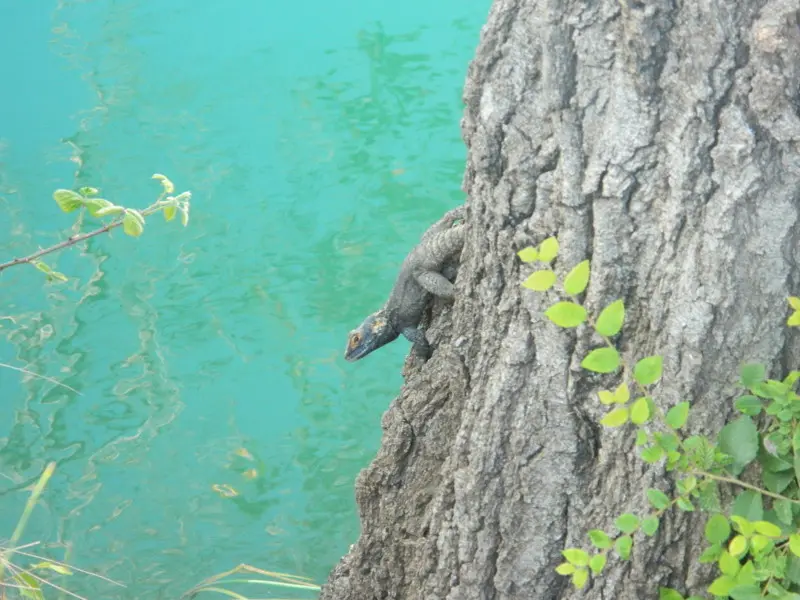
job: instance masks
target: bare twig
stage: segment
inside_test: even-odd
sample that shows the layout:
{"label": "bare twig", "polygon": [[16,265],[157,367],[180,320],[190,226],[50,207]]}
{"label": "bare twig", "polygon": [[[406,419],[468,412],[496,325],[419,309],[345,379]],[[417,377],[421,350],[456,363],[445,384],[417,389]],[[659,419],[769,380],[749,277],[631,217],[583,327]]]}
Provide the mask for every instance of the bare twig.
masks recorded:
{"label": "bare twig", "polygon": [[5,263],[0,264],[0,272],[10,267],[31,262],[43,256],[73,245],[90,238],[107,232],[116,227],[122,225],[123,220],[119,219],[100,228],[90,232],[69,237],[68,239],[53,246],[38,251],[25,257],[14,259]]}
{"label": "bare twig", "polygon": [[50,377],[33,372],[23,368],[17,367],[4,363],[0,363],[0,368],[6,368],[26,374],[36,378],[42,379],[58,386],[63,387],[79,395],[82,395],[82,393],[68,385]]}

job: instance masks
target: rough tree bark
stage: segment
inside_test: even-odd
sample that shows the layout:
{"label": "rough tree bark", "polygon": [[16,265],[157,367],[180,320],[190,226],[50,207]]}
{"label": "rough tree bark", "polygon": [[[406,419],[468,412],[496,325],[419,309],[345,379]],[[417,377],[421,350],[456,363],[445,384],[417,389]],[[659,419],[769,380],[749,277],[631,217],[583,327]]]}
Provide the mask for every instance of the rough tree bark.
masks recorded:
{"label": "rough tree bark", "polygon": [[469,197],[469,232],[457,281],[458,297],[453,307],[436,304],[430,335],[438,346],[427,365],[407,365],[404,389],[385,414],[382,448],[355,484],[362,525],[361,537],[331,574],[322,600],[447,599],[655,598],[658,584],[702,592],[708,583],[695,561],[701,547],[698,515],[679,514],[664,520],[655,539],[638,540],[629,563],[611,562],[603,576],[578,593],[553,570],[565,545],[584,545],[588,528],[612,529],[613,516],[646,506],[642,492],[652,484],[668,491],[671,483],[662,471],[644,467],[634,451],[631,430],[604,430],[597,425],[602,412],[594,392],[615,379],[589,375],[578,362],[597,342],[586,329],[562,331],[541,317],[549,299],[519,287],[529,269],[514,256],[517,250],[555,233],[562,243],[557,272],[590,257],[593,271],[585,303],[594,311],[621,297],[629,309],[620,347],[629,361],[655,352],[664,355],[665,376],[656,396],[665,406],[689,398],[694,431],[717,432],[729,416],[739,364],[747,360],[764,361],[780,374],[800,364],[797,341],[785,326],[787,295],[800,292],[798,210],[800,206],[800,0],[646,0],[495,0],[466,80],[463,134],[469,149],[464,188]]}

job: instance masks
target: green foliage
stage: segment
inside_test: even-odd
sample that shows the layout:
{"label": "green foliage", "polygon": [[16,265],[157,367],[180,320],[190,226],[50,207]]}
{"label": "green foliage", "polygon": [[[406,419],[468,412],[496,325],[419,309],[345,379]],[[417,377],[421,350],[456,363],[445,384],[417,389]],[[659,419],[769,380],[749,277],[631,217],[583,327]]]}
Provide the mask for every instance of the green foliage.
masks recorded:
{"label": "green foliage", "polygon": [[564,279],[563,288],[566,294],[572,296],[576,296],[582,293],[586,288],[588,284],[590,273],[590,264],[587,259],[574,267]]}
{"label": "green foliage", "polygon": [[556,275],[553,271],[546,269],[533,272],[523,283],[523,286],[534,291],[542,292],[551,288],[557,280]]}
{"label": "green foliage", "polygon": [[539,253],[538,260],[545,263],[552,262],[557,256],[559,249],[559,243],[555,237],[549,237],[542,242],[539,247]]}
{"label": "green foliage", "polygon": [[609,305],[599,314],[595,327],[596,331],[601,335],[608,337],[614,336],[621,330],[624,320],[625,312],[624,305],[622,300],[616,300]]}
{"label": "green foliage", "polygon": [[688,417],[689,409],[689,402],[681,402],[670,409],[667,413],[665,419],[666,424],[671,428],[676,430],[682,428],[685,424]]}
{"label": "green foliage", "polygon": [[618,407],[613,409],[602,418],[600,422],[603,425],[607,427],[618,427],[627,423],[630,417],[630,410],[626,407]]}
{"label": "green foliage", "polygon": [[659,356],[652,356],[641,359],[637,362],[634,368],[634,378],[639,385],[644,386],[650,385],[655,383],[660,379],[662,372],[662,358]]}
{"label": "green foliage", "polygon": [[607,347],[593,350],[582,360],[581,365],[585,369],[599,373],[610,373],[616,371],[620,365],[620,358],[619,354],[615,348]]}
{"label": "green foliage", "polygon": [[[59,590],[75,598],[83,599],[79,596],[65,589],[63,583],[55,584],[50,579],[56,576],[73,576],[73,568],[63,563],[31,553],[30,547],[39,543],[18,545],[33,511],[55,470],[56,463],[52,462],[47,465],[32,489],[21,516],[8,543],[0,543],[0,597],[5,599],[7,587],[16,590],[20,597],[35,600],[45,600],[45,589]],[[99,578],[119,586],[120,584],[98,575],[77,569],[85,574]],[[8,571],[10,581],[6,582],[5,572]],[[27,564],[19,564],[22,560]],[[36,559],[35,563],[30,559]]]}
{"label": "green foliage", "polygon": [[162,174],[156,174],[152,177],[161,183],[162,192],[155,202],[143,210],[121,207],[108,200],[97,197],[99,190],[92,187],[85,186],[76,191],[58,188],[53,194],[53,198],[60,209],[67,214],[84,208],[91,218],[111,217],[115,219],[92,231],[72,236],[66,240],[22,258],[0,263],[0,272],[10,267],[22,264],[30,264],[46,275],[48,282],[61,282],[69,280],[64,274],[54,270],[39,259],[43,256],[73,245],[121,226],[125,234],[135,238],[143,234],[147,217],[162,210],[166,220],[171,221],[179,212],[184,226],[188,224],[191,194],[187,191],[175,196],[171,195],[174,191],[174,184]]}
{"label": "green foliage", "polygon": [[587,314],[585,309],[580,305],[573,302],[557,302],[548,309],[545,314],[552,322],[561,327],[567,328],[576,327],[584,322]]}
{"label": "green foliage", "polygon": [[538,259],[539,253],[537,249],[532,247],[527,247],[517,252],[518,257],[525,263],[530,263],[534,262]]}
{"label": "green foliage", "polygon": [[[715,563],[717,572],[703,591],[717,598],[740,600],[800,600],[800,397],[793,388],[800,378],[800,370],[792,370],[783,380],[769,379],[764,364],[742,364],[738,382],[743,391],[732,404],[740,416],[725,425],[716,437],[685,433],[690,421],[690,401],[681,401],[664,412],[649,389],[663,377],[663,358],[657,354],[631,359],[622,356],[611,339],[621,331],[626,316],[623,300],[615,300],[603,308],[596,317],[576,297],[586,290],[591,274],[589,261],[584,260],[569,270],[562,283],[563,295],[556,291],[557,269],[548,268],[548,286],[541,291],[562,296],[544,310],[552,324],[600,342],[581,359],[581,366],[588,371],[617,377],[614,389],[601,389],[596,393],[600,404],[608,409],[599,421],[604,427],[635,431],[635,445],[642,460],[649,464],[663,463],[674,483],[671,495],[654,488],[646,490],[648,505],[641,513],[627,512],[614,519],[615,532],[592,529],[588,534],[594,555],[578,547],[563,551],[567,561],[555,569],[562,575],[571,576],[574,586],[583,588],[589,576],[600,576],[612,551],[621,560],[629,559],[636,541],[658,536],[660,521],[668,510],[706,512],[704,535],[709,545],[696,558],[701,564]],[[520,251],[521,260],[553,263],[558,253],[558,242],[550,237],[537,248]],[[759,463],[760,484],[751,484],[737,478],[753,462]],[[800,297],[789,297],[792,312],[786,324],[800,327]],[[728,506],[723,506],[719,492],[721,485],[740,489]],[[663,587],[658,589],[659,600],[685,600],[678,590]],[[766,416],[763,426],[753,420],[758,415]],[[689,595],[686,600],[699,600],[703,596]]]}
{"label": "green foliage", "polygon": [[733,462],[729,469],[733,474],[738,475],[756,456],[758,449],[758,433],[754,422],[749,416],[743,415],[722,428],[719,435],[719,449],[732,458]]}

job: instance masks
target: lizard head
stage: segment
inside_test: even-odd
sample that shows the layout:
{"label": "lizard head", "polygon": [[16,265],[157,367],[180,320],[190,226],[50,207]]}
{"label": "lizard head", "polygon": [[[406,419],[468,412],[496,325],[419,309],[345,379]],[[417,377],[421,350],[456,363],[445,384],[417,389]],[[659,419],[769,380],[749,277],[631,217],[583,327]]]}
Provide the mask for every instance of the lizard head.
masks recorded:
{"label": "lizard head", "polygon": [[362,358],[378,348],[395,339],[398,335],[390,325],[384,311],[378,311],[368,317],[355,329],[349,333],[347,345],[344,356],[346,360],[353,362]]}

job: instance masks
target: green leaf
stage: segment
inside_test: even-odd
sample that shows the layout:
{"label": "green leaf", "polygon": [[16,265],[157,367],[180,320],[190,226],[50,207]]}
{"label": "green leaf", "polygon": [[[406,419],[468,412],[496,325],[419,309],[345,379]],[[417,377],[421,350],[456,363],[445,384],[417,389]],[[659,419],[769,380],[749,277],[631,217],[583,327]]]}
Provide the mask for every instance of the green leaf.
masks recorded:
{"label": "green leaf", "polygon": [[790,471],[793,473],[793,464],[790,462],[782,458],[771,453],[768,449],[772,445],[774,451],[774,441],[769,435],[759,449],[758,460],[761,465],[765,470],[773,472]]}
{"label": "green leaf", "polygon": [[110,205],[96,210],[93,216],[99,217],[108,216],[112,216],[126,212],[123,207],[115,205]]}
{"label": "green leaf", "polygon": [[594,575],[599,575],[602,571],[606,564],[607,558],[605,554],[597,554],[591,558],[589,565],[591,570]]}
{"label": "green leaf", "polygon": [[138,237],[142,234],[144,227],[140,220],[130,211],[125,214],[123,221],[123,229],[126,234],[133,237]]}
{"label": "green leaf", "polygon": [[537,292],[542,292],[551,288],[556,280],[556,275],[552,270],[546,269],[534,272],[523,282],[522,286]]}
{"label": "green leaf", "polygon": [[663,360],[661,356],[656,355],[644,358],[638,361],[634,368],[634,377],[639,384],[643,386],[651,385],[660,379],[662,372],[662,364]]}
{"label": "green leaf", "polygon": [[627,423],[629,416],[629,409],[626,407],[619,407],[612,410],[603,417],[600,422],[603,425],[607,427],[618,427]]}
{"label": "green leaf", "polygon": [[170,221],[173,220],[177,213],[177,207],[173,205],[174,206],[166,206],[163,211],[164,216],[166,221]]}
{"label": "green leaf", "polygon": [[39,581],[30,574],[21,572],[15,574],[13,578],[19,586],[19,593],[24,598],[28,598],[32,600],[44,600],[44,597],[41,591]]}
{"label": "green leaf", "polygon": [[69,568],[63,565],[53,563],[49,561],[42,561],[31,566],[31,569],[47,570],[51,570],[59,574],[64,575],[72,575],[73,573]]}
{"label": "green leaf", "polygon": [[649,501],[653,507],[659,510],[663,510],[667,508],[670,504],[670,500],[668,496],[661,491],[654,488],[649,488],[646,493]]}
{"label": "green leaf", "polygon": [[593,350],[582,360],[581,365],[584,369],[599,373],[610,373],[614,371],[619,367],[620,361],[620,357],[616,349],[608,347],[604,347]]}
{"label": "green leaf", "polygon": [[650,536],[655,534],[659,526],[659,517],[652,516],[644,519],[641,524],[641,528],[645,535]]}
{"label": "green leaf", "polygon": [[793,460],[794,472],[799,483],[800,481],[800,427],[796,427],[794,431],[792,439]]}
{"label": "green leaf", "polygon": [[[763,502],[762,497],[759,493],[749,490],[745,490],[738,494],[732,506],[731,514],[737,517],[741,517],[749,521],[757,521],[763,519]],[[737,520],[733,518],[734,522]]]}
{"label": "green leaf", "polygon": [[529,263],[533,262],[537,260],[539,256],[538,250],[533,247],[529,246],[529,247],[524,248],[517,252],[518,257],[525,263]]}
{"label": "green leaf", "polygon": [[143,215],[139,210],[133,209],[125,209],[126,213],[131,215],[138,221],[139,221],[142,226],[144,226],[145,222],[144,216]]}
{"label": "green leaf", "polygon": [[647,434],[642,428],[637,431],[636,441],[635,442],[636,446],[642,446],[648,442],[648,438]]}
{"label": "green leaf", "polygon": [[550,237],[544,240],[543,240],[539,247],[539,255],[538,260],[545,263],[550,262],[556,258],[559,248],[559,243],[555,237]]}
{"label": "green leaf", "polygon": [[792,503],[788,500],[775,500],[773,503],[773,508],[779,520],[785,524],[790,525],[793,523],[792,508]]}
{"label": "green leaf", "polygon": [[[800,584],[800,558],[790,553],[787,555],[788,563],[786,571],[786,576],[793,584]],[[743,582],[741,576],[736,579],[741,583],[755,583],[754,579],[750,582]]]}
{"label": "green leaf", "polygon": [[633,424],[640,425],[646,423],[650,417],[650,410],[647,398],[643,397],[634,402],[630,410],[630,419]]}
{"label": "green leaf", "polygon": [[572,583],[578,590],[584,587],[587,581],[588,577],[588,571],[585,569],[578,569],[572,576]]}
{"label": "green leaf", "polygon": [[628,513],[618,516],[615,522],[616,527],[622,532],[627,534],[635,532],[639,526],[639,519],[635,515]]}
{"label": "green leaf", "polygon": [[701,564],[705,564],[717,561],[723,550],[719,544],[715,544],[705,549],[701,555],[698,560]]}
{"label": "green leaf", "polygon": [[613,392],[606,390],[600,390],[598,393],[599,401],[604,405],[609,405],[615,403],[615,396]]}
{"label": "green leaf", "polygon": [[564,576],[573,574],[577,568],[575,566],[569,563],[565,562],[557,566],[555,570],[559,574]]}
{"label": "green leaf", "polygon": [[689,402],[681,402],[669,409],[665,418],[668,425],[672,428],[677,430],[684,426],[687,420],[689,409]]}
{"label": "green leaf", "polygon": [[605,532],[601,530],[595,529],[588,532],[589,537],[593,545],[597,548],[602,550],[611,547],[611,541],[609,537]]}
{"label": "green leaf", "polygon": [[620,331],[624,321],[625,312],[623,300],[616,300],[603,309],[597,319],[595,327],[596,331],[601,335],[608,337],[612,337]]}
{"label": "green leaf", "polygon": [[759,586],[754,584],[747,585],[737,585],[728,591],[728,596],[734,600],[765,600],[765,598],[762,594]]}
{"label": "green leaf", "polygon": [[705,536],[708,541],[713,544],[720,544],[726,541],[730,535],[731,531],[730,525],[728,519],[722,514],[717,513],[711,516],[708,520],[705,527]]}
{"label": "green leaf", "polygon": [[747,551],[748,543],[747,539],[742,535],[736,535],[730,542],[728,546],[728,552],[735,557],[739,558]]}
{"label": "green leaf", "polygon": [[770,492],[781,494],[794,479],[794,473],[788,471],[777,473],[764,470],[762,473],[762,477],[765,486]]}
{"label": "green leaf", "polygon": [[733,557],[730,553],[723,551],[718,562],[720,570],[724,575],[728,575],[732,577],[736,576],[740,569],[741,565],[738,559]]}
{"label": "green leaf", "polygon": [[110,201],[100,198],[88,198],[83,202],[91,216],[96,217],[98,216],[98,211],[99,211],[107,207],[114,206]]}
{"label": "green leaf", "polygon": [[727,597],[731,589],[736,585],[736,581],[731,576],[724,575],[714,580],[714,581],[707,589],[708,592],[716,596],[720,596]]}
{"label": "green leaf", "polygon": [[618,538],[614,545],[615,550],[621,559],[625,560],[629,558],[633,543],[632,539],[629,535],[625,535]]}
{"label": "green leaf", "polygon": [[791,552],[796,556],[800,557],[800,535],[796,534],[792,534],[789,538],[789,547]]}
{"label": "green leaf", "polygon": [[624,404],[628,402],[630,398],[630,393],[627,384],[623,382],[623,383],[618,386],[614,393],[614,402],[620,404]]}
{"label": "green leaf", "polygon": [[643,448],[641,452],[641,459],[650,464],[655,463],[662,459],[664,455],[664,450],[659,446],[655,445],[647,448]]}
{"label": "green leaf", "polygon": [[587,552],[581,549],[574,548],[562,550],[562,554],[569,563],[579,567],[587,566],[589,561],[589,556]]}
{"label": "green leaf", "polygon": [[741,384],[745,387],[750,388],[763,381],[766,375],[765,365],[754,363],[742,365],[740,372],[740,378]]}
{"label": "green leaf", "polygon": [[561,327],[567,328],[576,327],[585,321],[587,314],[585,308],[577,303],[562,301],[551,306],[545,313],[545,314],[552,322]]}
{"label": "green leaf", "polygon": [[730,473],[737,475],[756,457],[758,450],[758,434],[756,426],[751,418],[747,415],[743,415],[723,427],[719,435],[719,450],[733,458],[733,463],[729,467]]}
{"label": "green leaf", "polygon": [[62,211],[68,213],[80,208],[83,204],[84,200],[83,196],[71,190],[59,189],[52,194],[54,199]]}
{"label": "green leaf", "polygon": [[79,188],[78,193],[85,197],[96,196],[99,192],[97,188],[86,186]]}
{"label": "green leaf", "polygon": [[692,503],[688,498],[681,497],[676,500],[676,504],[681,510],[689,512],[694,511],[694,507]]}
{"label": "green leaf", "polygon": [[755,521],[753,524],[755,528],[756,532],[767,537],[776,538],[781,537],[781,529],[776,525],[767,521],[759,520],[761,521]]}
{"label": "green leaf", "polygon": [[713,481],[706,481],[704,485],[700,486],[699,489],[697,498],[698,504],[701,510],[709,512],[717,512],[722,510],[717,482]]}
{"label": "green leaf", "polygon": [[684,600],[683,596],[680,593],[673,589],[664,587],[659,587],[659,600]]}
{"label": "green leaf", "polygon": [[570,295],[575,296],[583,292],[586,288],[588,284],[590,273],[590,264],[589,260],[584,260],[572,269],[565,278],[563,285],[564,291]]}
{"label": "green leaf", "polygon": [[729,517],[735,527],[733,528],[744,536],[748,538],[755,534],[755,528],[752,522],[748,519],[739,515],[733,514]]}
{"label": "green leaf", "polygon": [[737,410],[745,415],[754,416],[758,415],[761,411],[763,407],[762,401],[758,397],[751,395],[743,395],[736,400],[734,405]]}
{"label": "green leaf", "polygon": [[[667,462],[666,466],[667,470],[671,470],[675,468],[678,464],[682,457],[681,453],[676,451],[667,451],[666,454],[667,458]],[[679,502],[677,506],[682,506]]]}
{"label": "green leaf", "polygon": [[49,279],[64,282],[68,281],[68,279],[63,273],[55,271],[51,271],[48,275]]}
{"label": "green leaf", "polygon": [[688,476],[676,482],[680,495],[687,496],[693,491],[694,491],[697,485],[697,478],[693,476]]}
{"label": "green leaf", "polygon": [[52,273],[52,269],[45,263],[37,260],[31,263],[34,267],[44,273],[49,275]]}
{"label": "green leaf", "polygon": [[173,193],[174,189],[174,185],[171,180],[162,174],[157,173],[152,175],[152,179],[160,181],[162,185],[165,194]]}
{"label": "green leaf", "polygon": [[751,555],[755,556],[762,552],[770,543],[770,539],[760,534],[756,534],[749,540],[751,549]]}
{"label": "green leaf", "polygon": [[784,383],[790,386],[794,386],[794,385],[800,378],[800,370],[793,370],[784,378],[783,383]]}
{"label": "green leaf", "polygon": [[748,560],[740,569],[736,577],[737,584],[740,586],[746,586],[755,584],[756,580],[754,576],[755,567],[752,561]]}

